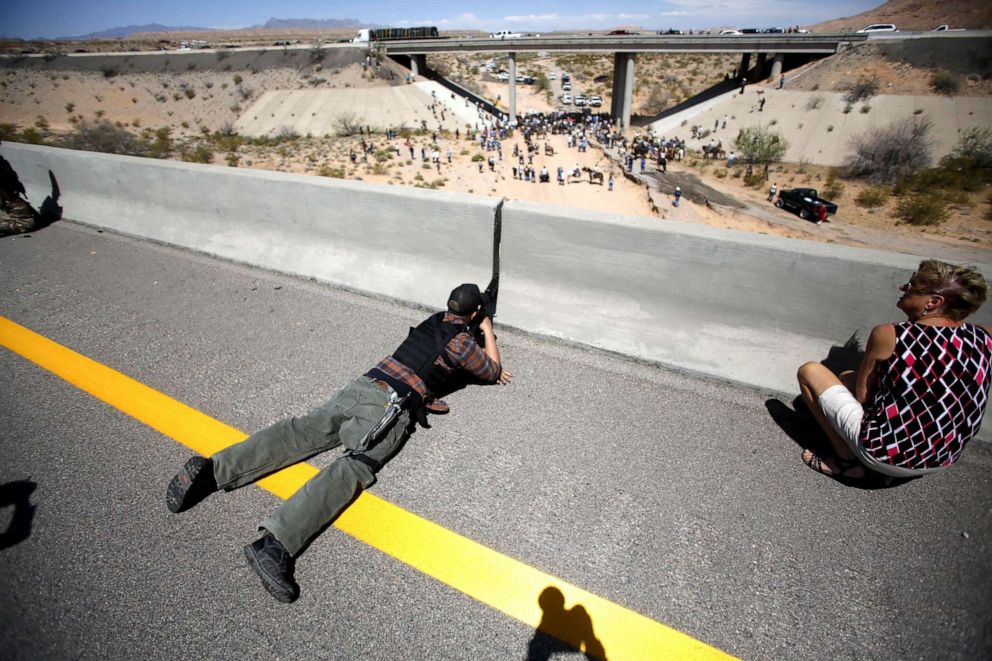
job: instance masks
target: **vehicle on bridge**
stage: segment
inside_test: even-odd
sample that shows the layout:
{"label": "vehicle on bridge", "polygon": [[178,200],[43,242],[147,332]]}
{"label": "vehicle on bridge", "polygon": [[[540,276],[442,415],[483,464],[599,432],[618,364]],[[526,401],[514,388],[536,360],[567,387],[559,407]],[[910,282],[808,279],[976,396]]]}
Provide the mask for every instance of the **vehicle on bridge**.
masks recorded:
{"label": "vehicle on bridge", "polygon": [[856,31],[858,33],[892,32],[897,32],[898,30],[894,24],[889,24],[879,23],[877,24],[872,24]]}
{"label": "vehicle on bridge", "polygon": [[352,41],[352,43],[367,43],[383,41],[388,41],[412,39],[422,39],[439,38],[438,30],[436,26],[425,26],[423,27],[399,28],[368,28],[359,30],[358,34]]}
{"label": "vehicle on bridge", "polygon": [[491,39],[508,39],[521,38],[524,36],[523,33],[508,31],[510,30],[504,30],[489,34]]}
{"label": "vehicle on bridge", "polygon": [[719,32],[719,36],[740,36],[743,34],[741,31],[734,29],[724,29]]}
{"label": "vehicle on bridge", "polygon": [[796,188],[781,191],[775,204],[778,208],[796,211],[801,219],[818,219],[819,204],[825,206],[827,215],[834,215],[839,208],[836,204],[819,197],[817,189],[807,188]]}
{"label": "vehicle on bridge", "polygon": [[939,26],[933,30],[937,32],[946,31],[964,31],[966,28],[951,28],[946,24]]}

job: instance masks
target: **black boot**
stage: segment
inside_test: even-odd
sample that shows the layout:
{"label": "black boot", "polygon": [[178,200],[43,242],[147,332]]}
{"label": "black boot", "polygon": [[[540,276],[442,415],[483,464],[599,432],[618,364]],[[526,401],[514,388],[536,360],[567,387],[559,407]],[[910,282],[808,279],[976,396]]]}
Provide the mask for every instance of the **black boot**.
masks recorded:
{"label": "black boot", "polygon": [[280,602],[291,603],[299,597],[299,587],[293,576],[295,561],[282,544],[268,531],[262,538],[244,547],[244,553],[250,565],[262,580],[263,586]]}
{"label": "black boot", "polygon": [[217,485],[214,477],[212,459],[195,456],[190,458],[176,476],[169,483],[166,496],[167,506],[171,512],[178,513],[191,508],[217,490]]}

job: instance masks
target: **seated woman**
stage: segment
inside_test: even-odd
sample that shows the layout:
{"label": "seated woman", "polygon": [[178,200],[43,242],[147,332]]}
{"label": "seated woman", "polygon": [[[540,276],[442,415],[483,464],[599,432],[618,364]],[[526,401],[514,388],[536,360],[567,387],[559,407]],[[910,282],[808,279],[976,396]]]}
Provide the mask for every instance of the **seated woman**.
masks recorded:
{"label": "seated woman", "polygon": [[802,455],[803,462],[821,474],[861,479],[871,472],[898,478],[910,478],[945,469],[958,459],[966,445],[979,430],[987,401],[992,360],[992,329],[963,322],[986,301],[988,286],[978,270],[926,259],[904,286],[897,305],[907,316],[906,322],[876,326],[871,332],[859,371],[835,375],[821,363],[808,362],[799,368],[798,377],[803,399],[829,438],[837,457],[819,457],[808,449]]}

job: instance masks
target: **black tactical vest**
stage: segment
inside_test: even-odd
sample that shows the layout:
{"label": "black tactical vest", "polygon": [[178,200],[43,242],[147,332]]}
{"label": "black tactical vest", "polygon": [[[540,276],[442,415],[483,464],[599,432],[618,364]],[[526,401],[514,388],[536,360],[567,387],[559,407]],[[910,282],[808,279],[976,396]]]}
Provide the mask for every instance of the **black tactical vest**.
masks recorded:
{"label": "black tactical vest", "polygon": [[445,349],[448,343],[460,332],[468,329],[463,324],[443,323],[444,311],[433,315],[416,327],[410,329],[409,335],[393,354],[394,359],[413,370],[424,382],[431,393],[444,392],[449,386],[448,372],[435,364],[439,355],[452,369],[457,369],[457,365],[453,364]]}

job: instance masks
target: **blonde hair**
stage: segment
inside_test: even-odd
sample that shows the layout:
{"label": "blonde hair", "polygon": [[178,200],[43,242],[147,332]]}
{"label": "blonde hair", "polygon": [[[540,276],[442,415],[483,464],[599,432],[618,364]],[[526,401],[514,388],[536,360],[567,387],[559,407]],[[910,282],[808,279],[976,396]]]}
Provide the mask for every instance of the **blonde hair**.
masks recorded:
{"label": "blonde hair", "polygon": [[931,259],[922,261],[912,279],[914,289],[926,293],[943,296],[944,302],[942,308],[946,316],[956,321],[961,321],[979,309],[986,300],[988,293],[988,286],[983,276],[976,268],[968,266],[958,266]]}

